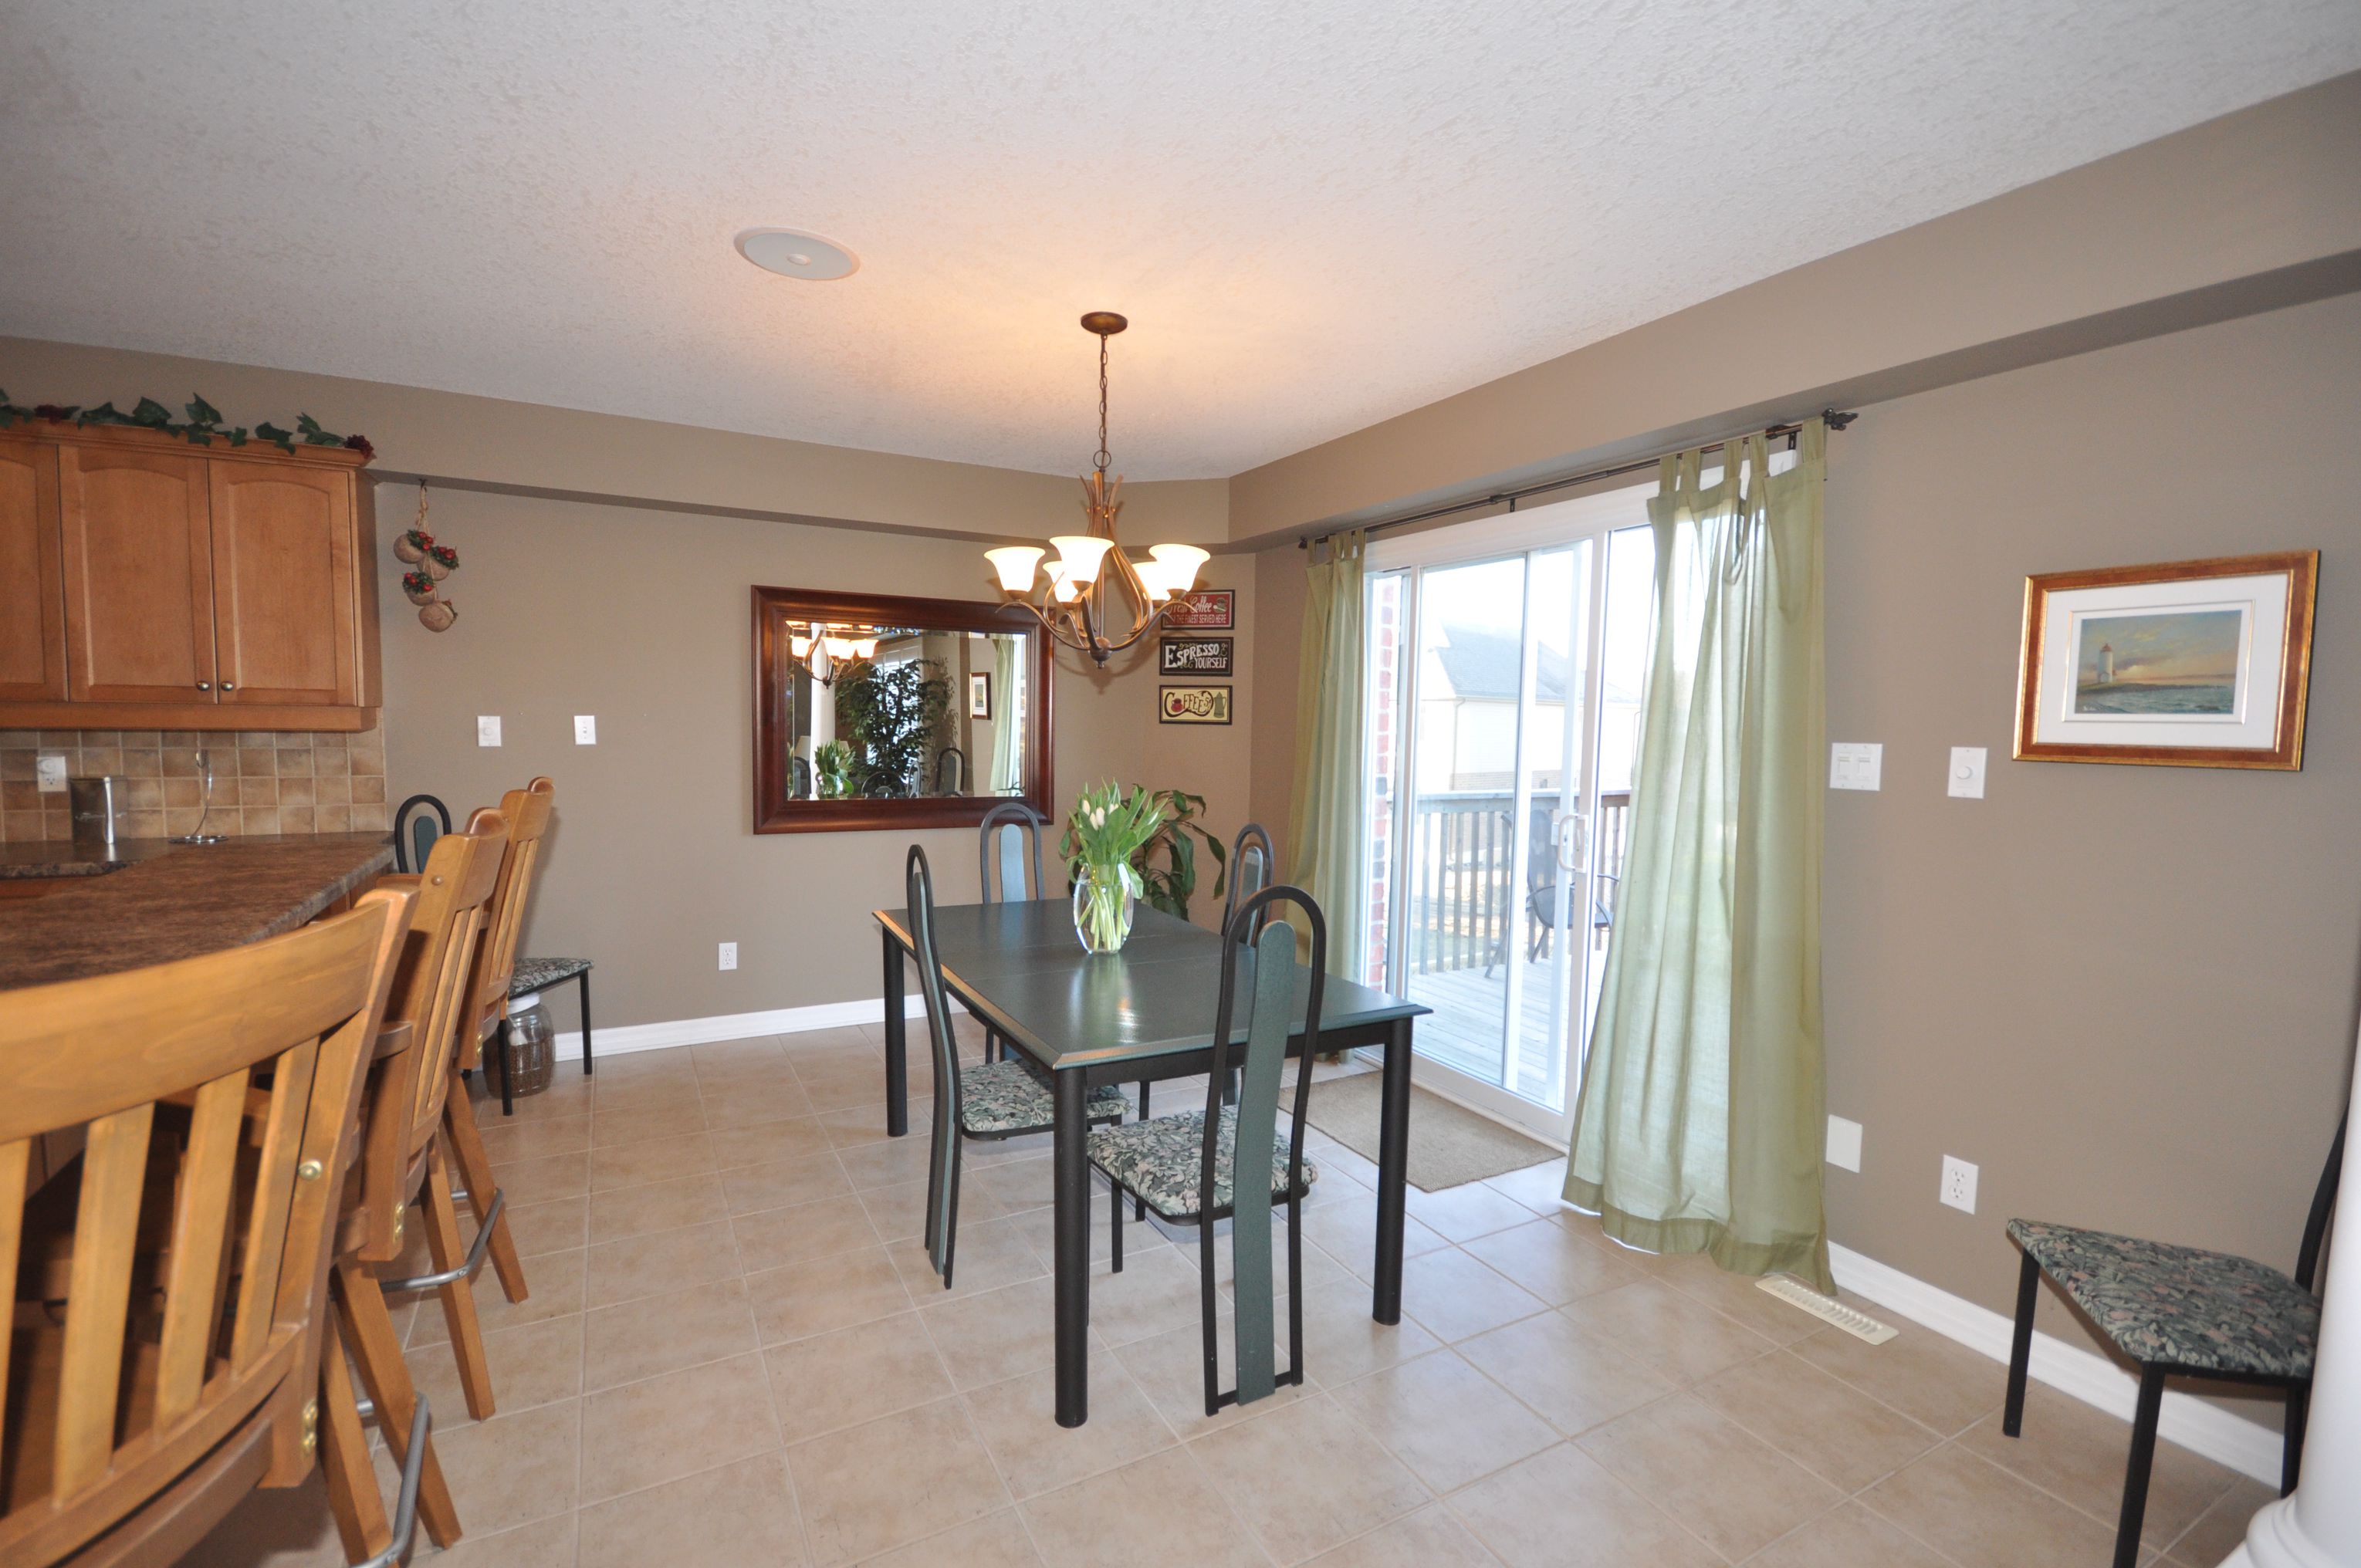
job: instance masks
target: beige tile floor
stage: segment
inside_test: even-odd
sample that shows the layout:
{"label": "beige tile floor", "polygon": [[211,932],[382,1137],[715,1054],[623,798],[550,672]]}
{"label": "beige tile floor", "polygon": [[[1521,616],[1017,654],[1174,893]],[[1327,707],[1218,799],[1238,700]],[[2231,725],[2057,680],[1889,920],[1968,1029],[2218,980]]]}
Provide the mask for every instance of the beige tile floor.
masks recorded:
{"label": "beige tile floor", "polygon": [[[501,1409],[483,1424],[467,1420],[438,1310],[400,1311],[468,1538],[432,1562],[519,1568],[1095,1564],[1421,1565],[1760,1564],[1762,1568],[2025,1568],[2107,1563],[2128,1429],[2037,1386],[2022,1441],[1998,1434],[2003,1369],[1918,1327],[1871,1348],[1694,1259],[1657,1259],[1617,1247],[1558,1201],[1553,1167],[1411,1200],[1405,1322],[1383,1329],[1367,1317],[1375,1169],[1324,1136],[1313,1140],[1323,1176],[1304,1217],[1308,1387],[1208,1421],[1200,1405],[1197,1248],[1130,1225],[1124,1274],[1106,1273],[1104,1223],[1095,1227],[1091,1423],[1068,1432],[1052,1422],[1047,1144],[969,1145],[956,1291],[943,1291],[917,1240],[925,1194],[922,1141],[883,1138],[877,1032],[860,1028],[613,1058],[588,1082],[568,1069],[509,1121],[479,1107],[533,1284],[527,1302],[507,1304],[487,1270],[479,1298]],[[2149,1561],[2213,1568],[2269,1491],[2165,1444],[2148,1505]],[[218,1568],[341,1563],[318,1485],[253,1497],[190,1561]]]}

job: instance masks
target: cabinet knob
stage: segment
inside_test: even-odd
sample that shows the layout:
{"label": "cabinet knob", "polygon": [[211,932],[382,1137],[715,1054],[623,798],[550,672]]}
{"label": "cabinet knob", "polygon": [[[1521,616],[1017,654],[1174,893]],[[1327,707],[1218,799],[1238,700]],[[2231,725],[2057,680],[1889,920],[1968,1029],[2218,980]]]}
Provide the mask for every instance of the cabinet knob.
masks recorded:
{"label": "cabinet knob", "polygon": [[207,681],[200,681],[196,683],[196,689],[203,691],[206,691],[211,689],[211,683]]}
{"label": "cabinet knob", "polygon": [[235,683],[225,681],[222,683],[221,689],[225,692],[234,691],[236,688]]}

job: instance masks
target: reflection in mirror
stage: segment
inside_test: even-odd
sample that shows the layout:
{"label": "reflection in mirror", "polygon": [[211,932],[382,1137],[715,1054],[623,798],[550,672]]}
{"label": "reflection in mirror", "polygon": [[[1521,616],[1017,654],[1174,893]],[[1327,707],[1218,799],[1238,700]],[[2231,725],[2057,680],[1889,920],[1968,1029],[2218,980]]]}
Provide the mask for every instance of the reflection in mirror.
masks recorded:
{"label": "reflection in mirror", "polygon": [[974,822],[993,802],[1041,795],[1048,773],[1048,723],[1039,688],[1049,663],[1040,630],[989,604],[760,588],[755,590],[758,700],[756,828],[763,832]]}
{"label": "reflection in mirror", "polygon": [[900,799],[922,796],[1022,796],[1027,788],[1023,735],[1027,709],[1025,634],[818,621],[789,623],[793,679],[785,698],[794,799]]}

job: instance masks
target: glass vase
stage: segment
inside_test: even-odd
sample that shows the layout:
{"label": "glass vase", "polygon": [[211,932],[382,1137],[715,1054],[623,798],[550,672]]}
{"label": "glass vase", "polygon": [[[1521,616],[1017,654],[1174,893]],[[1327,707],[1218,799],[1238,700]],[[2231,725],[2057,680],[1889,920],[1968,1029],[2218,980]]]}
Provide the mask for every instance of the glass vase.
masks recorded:
{"label": "glass vase", "polygon": [[1114,953],[1122,948],[1131,933],[1136,902],[1120,866],[1085,866],[1074,883],[1072,910],[1077,935],[1086,953]]}

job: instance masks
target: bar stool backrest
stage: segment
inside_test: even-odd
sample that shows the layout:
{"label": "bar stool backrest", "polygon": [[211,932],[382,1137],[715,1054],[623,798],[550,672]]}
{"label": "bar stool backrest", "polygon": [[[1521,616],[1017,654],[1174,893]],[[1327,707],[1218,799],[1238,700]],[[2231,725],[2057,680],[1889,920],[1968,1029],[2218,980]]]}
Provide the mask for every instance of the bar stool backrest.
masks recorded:
{"label": "bar stool backrest", "polygon": [[466,1023],[471,1015],[467,981],[505,855],[508,825],[498,810],[478,808],[463,831],[440,835],[415,878],[417,901],[387,1011],[388,1025],[408,1023],[412,1028],[411,1046],[379,1068],[367,1115],[363,1202],[368,1235],[360,1255],[369,1262],[390,1261],[401,1253],[399,1214],[418,1190],[428,1146],[441,1123]]}
{"label": "bar stool backrest", "polygon": [[[320,1344],[338,1194],[356,1150],[358,1100],[412,901],[406,889],[367,893],[351,910],[273,938],[178,963],[13,992],[0,1011],[0,1059],[7,1063],[9,1091],[0,1098],[0,1278],[15,1282],[27,1228],[28,1156],[38,1135],[83,1127],[78,1185],[62,1174],[32,1199],[72,1203],[67,1290],[0,1346],[0,1380],[14,1385],[0,1433],[0,1563],[55,1563],[111,1530],[108,1561],[173,1561],[258,1482],[292,1486],[313,1464]],[[169,1213],[141,1214],[149,1193],[169,1193]]]}
{"label": "bar stool backrest", "polygon": [[554,782],[546,776],[536,776],[523,789],[508,791],[498,811],[508,826],[508,840],[490,905],[486,916],[475,971],[474,994],[478,1013],[478,1035],[505,1015],[523,916],[535,877],[543,839],[550,821],[554,802]]}
{"label": "bar stool backrest", "polygon": [[406,874],[423,867],[436,838],[453,830],[453,819],[447,805],[430,794],[418,794],[402,800],[394,816],[393,837],[397,872]]}
{"label": "bar stool backrest", "polygon": [[1043,883],[1040,838],[1048,820],[1027,802],[1011,801],[994,806],[983,818],[979,830],[980,895],[983,902],[1022,901],[1048,897]]}

